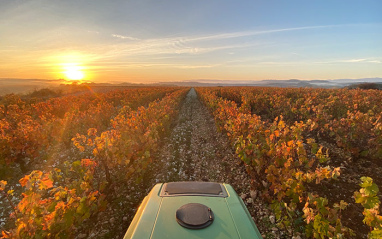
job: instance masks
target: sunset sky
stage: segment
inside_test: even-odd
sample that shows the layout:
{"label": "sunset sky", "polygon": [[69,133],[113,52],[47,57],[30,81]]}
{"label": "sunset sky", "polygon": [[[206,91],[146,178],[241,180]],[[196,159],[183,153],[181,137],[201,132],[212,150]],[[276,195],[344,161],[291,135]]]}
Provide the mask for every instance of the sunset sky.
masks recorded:
{"label": "sunset sky", "polygon": [[234,80],[293,79],[309,80],[314,79],[328,79],[382,77],[382,1],[356,0],[323,0],[319,1],[293,0],[266,1],[250,0],[244,1],[204,0],[137,0],[133,1],[121,0],[104,1],[96,0],[0,0],[0,78],[36,78],[41,79],[78,78],[96,82],[122,82],[149,83],[153,82],[207,79]]}

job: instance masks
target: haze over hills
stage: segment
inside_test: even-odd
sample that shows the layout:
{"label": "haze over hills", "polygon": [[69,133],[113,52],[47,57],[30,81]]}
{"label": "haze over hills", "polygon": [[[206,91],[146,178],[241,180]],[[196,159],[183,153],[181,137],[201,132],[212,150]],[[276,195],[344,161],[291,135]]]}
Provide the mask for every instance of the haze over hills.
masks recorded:
{"label": "haze over hills", "polygon": [[0,95],[8,94],[13,93],[25,93],[43,88],[57,87],[58,86],[62,83],[62,80],[58,80],[36,79],[27,79],[5,78],[0,78]]}
{"label": "haze over hills", "polygon": [[157,84],[164,85],[168,85],[191,86],[254,86],[277,87],[302,87],[325,88],[340,88],[355,84],[364,83],[382,83],[382,78],[362,78],[360,79],[346,79],[324,80],[300,80],[296,79],[284,80],[272,80],[250,81],[241,81],[231,80],[233,81],[225,80],[212,80],[204,79],[188,81],[170,82],[161,82]]}
{"label": "haze over hills", "polygon": [[[378,83],[382,84],[382,78],[377,77],[377,78],[344,79],[324,80],[301,80],[297,79],[281,80],[269,80],[253,81],[249,80],[245,81],[241,80],[223,80],[199,79],[184,81],[178,81],[162,82],[147,84],[125,82],[119,83],[87,83],[88,85],[99,86],[114,86],[112,87],[121,86],[194,86],[192,87],[201,86],[252,86],[275,87],[302,87],[325,88],[341,88],[360,83]],[[43,88],[59,87],[61,84],[68,83],[62,80],[31,79],[22,79],[0,78],[0,95],[12,93],[26,93]]]}

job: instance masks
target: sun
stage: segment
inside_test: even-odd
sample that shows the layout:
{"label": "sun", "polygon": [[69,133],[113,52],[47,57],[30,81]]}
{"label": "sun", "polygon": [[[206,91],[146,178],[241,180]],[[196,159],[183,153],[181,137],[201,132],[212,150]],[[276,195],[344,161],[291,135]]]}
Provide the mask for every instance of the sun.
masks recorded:
{"label": "sun", "polygon": [[65,69],[64,73],[69,80],[82,80],[84,77],[85,76],[80,66],[74,65],[68,65],[64,67]]}

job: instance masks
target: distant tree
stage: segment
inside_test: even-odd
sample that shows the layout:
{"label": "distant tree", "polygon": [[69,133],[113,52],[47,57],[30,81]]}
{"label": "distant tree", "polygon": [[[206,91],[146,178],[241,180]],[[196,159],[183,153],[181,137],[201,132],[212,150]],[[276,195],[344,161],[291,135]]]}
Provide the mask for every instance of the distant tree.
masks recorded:
{"label": "distant tree", "polygon": [[355,84],[348,87],[350,89],[382,89],[382,84],[373,83],[369,83],[367,82],[365,83]]}
{"label": "distant tree", "polygon": [[379,88],[378,84],[374,83],[361,83],[363,84],[359,84],[358,87],[358,88],[363,89],[379,89]]}
{"label": "distant tree", "polygon": [[45,88],[43,89],[37,90],[33,92],[29,95],[28,95],[29,97],[46,98],[58,97],[59,95],[59,93],[47,88]]}

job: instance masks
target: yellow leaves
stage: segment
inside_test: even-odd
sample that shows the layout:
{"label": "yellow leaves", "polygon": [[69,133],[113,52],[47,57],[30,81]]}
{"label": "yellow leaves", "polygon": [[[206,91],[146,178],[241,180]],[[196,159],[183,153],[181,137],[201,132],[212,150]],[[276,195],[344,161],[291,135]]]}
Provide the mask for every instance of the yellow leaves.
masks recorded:
{"label": "yellow leaves", "polygon": [[29,177],[30,179],[29,175],[27,175],[25,176],[19,180],[19,181],[22,187],[23,186],[24,188],[29,181]]}
{"label": "yellow leaves", "polygon": [[85,148],[83,145],[86,144],[87,140],[86,136],[84,135],[76,134],[76,137],[72,138],[72,141],[75,147],[76,147],[82,152],[84,152]]}
{"label": "yellow leaves", "polygon": [[86,145],[91,147],[94,143],[93,144],[93,140],[89,138]]}
{"label": "yellow leaves", "polygon": [[48,189],[53,187],[53,182],[50,177],[50,174],[48,173],[46,173],[42,179],[41,179],[39,187],[40,190]]}
{"label": "yellow leaves", "polygon": [[303,178],[304,173],[301,171],[299,171],[295,173],[295,178],[298,180],[304,179]]}
{"label": "yellow leaves", "polygon": [[296,143],[298,147],[303,147],[303,141],[301,140],[297,140],[297,142]]}
{"label": "yellow leaves", "polygon": [[282,119],[282,117],[280,117],[280,120],[278,124],[278,127],[281,131],[284,127],[285,129],[286,124],[285,126],[285,123]]}
{"label": "yellow leaves", "polygon": [[316,184],[319,184],[321,180],[326,178],[330,178],[330,170],[329,172],[328,168],[317,168],[315,172],[316,178]]}
{"label": "yellow leaves", "polygon": [[308,207],[308,205],[310,204],[306,203],[304,208],[303,209],[305,219],[308,225],[309,224],[310,224],[311,221],[314,221],[314,217],[315,217],[314,211],[313,209]]}
{"label": "yellow leaves", "polygon": [[271,134],[269,137],[271,141],[273,141],[275,137],[275,134]]}
{"label": "yellow leaves", "polygon": [[24,221],[23,221],[19,219],[17,221],[17,229],[16,234],[19,235],[23,235],[21,234],[25,227],[26,229],[27,225]]}
{"label": "yellow leaves", "polygon": [[51,214],[44,215],[43,220],[44,218],[43,226],[43,230],[48,230],[51,226],[53,222],[53,220],[56,214],[55,210],[54,212],[50,213]]}
{"label": "yellow leaves", "polygon": [[4,190],[6,185],[7,185],[7,181],[1,180],[0,183],[0,191],[3,191]]}
{"label": "yellow leaves", "polygon": [[90,168],[92,169],[98,165],[96,161],[91,159],[82,159],[81,162],[82,167]]}
{"label": "yellow leaves", "polygon": [[89,183],[83,181],[80,186],[81,189],[85,191],[86,190],[89,188]]}
{"label": "yellow leaves", "polygon": [[51,179],[51,175],[52,174],[48,173],[43,174],[43,172],[34,170],[31,174],[25,176],[19,180],[21,186],[26,187],[27,190],[33,190],[33,187],[36,186],[41,190],[49,189],[53,187],[53,180]]}
{"label": "yellow leaves", "polygon": [[334,202],[333,207],[338,209],[340,210],[344,210],[349,204],[343,200],[341,200],[339,204],[337,203],[335,203]]}
{"label": "yellow leaves", "polygon": [[294,145],[294,140],[291,140],[287,142],[287,144],[289,147],[293,145]]}
{"label": "yellow leaves", "polygon": [[88,136],[96,136],[97,132],[97,129],[93,128],[89,128],[91,129],[88,129]]}
{"label": "yellow leaves", "polygon": [[97,191],[94,192],[92,192],[89,196],[89,201],[92,202],[96,200],[98,198],[96,196],[100,193]]}
{"label": "yellow leaves", "polygon": [[311,173],[306,173],[304,176],[304,180],[305,180],[309,183],[313,181],[315,179],[315,175]]}
{"label": "yellow leaves", "polygon": [[340,167],[336,167],[338,168],[335,168],[332,170],[331,177],[335,179],[339,177],[340,175]]}
{"label": "yellow leaves", "polygon": [[66,205],[63,201],[60,201],[56,204],[55,209],[56,211],[65,209]]}
{"label": "yellow leaves", "polygon": [[67,191],[65,190],[60,190],[58,191],[54,194],[54,197],[56,201],[57,201],[61,199],[61,198],[65,198],[67,195]]}
{"label": "yellow leaves", "polygon": [[293,161],[294,160],[290,158],[284,163],[284,167],[286,168],[290,168],[291,164]]}
{"label": "yellow leaves", "polygon": [[25,196],[24,197],[19,203],[17,206],[18,210],[22,212],[23,212],[25,208],[29,205],[28,198],[29,197]]}
{"label": "yellow leaves", "polygon": [[7,231],[2,231],[2,238],[10,238],[10,237],[9,233],[5,232]]}

